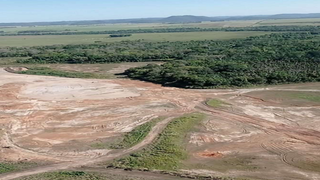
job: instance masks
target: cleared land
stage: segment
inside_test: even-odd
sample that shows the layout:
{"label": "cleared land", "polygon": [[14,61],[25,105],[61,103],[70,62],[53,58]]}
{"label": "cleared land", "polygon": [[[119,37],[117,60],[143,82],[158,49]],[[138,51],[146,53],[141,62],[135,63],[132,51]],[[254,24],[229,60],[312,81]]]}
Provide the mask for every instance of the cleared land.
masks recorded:
{"label": "cleared land", "polygon": [[310,18],[306,19],[287,19],[269,20],[265,20],[261,21],[254,25],[263,26],[283,26],[300,25],[304,25],[319,26],[320,24],[320,18]]}
{"label": "cleared land", "polygon": [[[125,157],[130,154],[142,152],[142,148],[149,147],[170,122],[174,123],[174,119],[195,112],[199,112],[207,116],[196,128],[186,129],[186,136],[174,136],[175,140],[186,154],[180,159],[176,159],[177,166],[176,173],[180,176],[201,176],[224,177],[252,179],[320,179],[320,174],[319,170],[320,160],[319,148],[320,142],[319,110],[320,104],[318,100],[320,89],[319,83],[275,86],[258,89],[226,90],[191,90],[171,88],[144,82],[122,79],[101,80],[85,79],[74,79],[28,75],[11,74],[1,70],[0,93],[1,123],[2,131],[0,145],[0,157],[2,162],[19,163],[22,159],[29,163],[43,161],[56,164],[27,169],[10,174],[0,175],[0,179],[10,179],[42,173],[88,166],[83,171],[90,171],[90,168],[104,167],[115,159]],[[143,141],[128,149],[120,150],[113,150],[106,147],[91,146],[98,143],[111,144],[118,142],[129,132],[141,125],[163,116],[169,117],[157,123]],[[210,99],[215,99],[227,104],[224,108],[204,105]],[[144,177],[151,180],[168,177],[154,172],[150,172],[152,176]],[[57,174],[48,174],[43,177],[56,177]],[[37,175],[29,179],[41,179],[41,175]],[[130,172],[142,175],[145,173],[134,171]],[[118,170],[108,169],[115,174]],[[117,174],[124,175],[121,171]]]}
{"label": "cleared land", "polygon": [[267,34],[267,32],[185,32],[183,33],[152,33],[138,34],[134,34],[130,37],[110,38],[109,35],[76,35],[36,36],[0,36],[0,46],[4,47],[9,46],[15,47],[32,46],[52,45],[63,44],[91,44],[97,42],[115,42],[131,40],[159,41],[179,41],[202,40],[224,40],[241,38],[245,38],[251,36],[257,36]]}

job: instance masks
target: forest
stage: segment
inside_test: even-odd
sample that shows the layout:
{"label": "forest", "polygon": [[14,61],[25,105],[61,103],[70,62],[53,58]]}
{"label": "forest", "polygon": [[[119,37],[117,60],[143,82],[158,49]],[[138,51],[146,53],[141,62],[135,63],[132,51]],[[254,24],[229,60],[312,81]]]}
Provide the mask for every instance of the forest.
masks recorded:
{"label": "forest", "polygon": [[242,40],[225,42],[215,47],[210,51],[200,53],[196,56],[188,56],[185,61],[178,60],[168,62],[162,65],[150,65],[143,67],[129,69],[124,73],[131,78],[158,83],[167,86],[171,86],[187,88],[215,88],[238,87],[246,87],[260,85],[308,82],[320,81],[320,41],[319,37],[311,34],[299,33],[287,33],[285,34],[275,34],[249,38]]}
{"label": "forest", "polygon": [[[125,73],[128,77],[136,79],[158,83],[167,86],[171,86],[187,88],[213,88],[236,87],[245,87],[257,85],[292,83],[320,81],[320,38],[319,34],[312,31],[302,32],[292,32],[276,33],[243,39],[219,41],[208,41],[166,42],[147,42],[142,40],[134,41],[127,41],[108,43],[85,44],[79,45],[62,45],[16,48],[0,48],[0,57],[26,57],[17,61],[17,63],[31,64],[36,63],[40,64],[55,63],[82,64],[92,63],[139,62],[162,61],[163,65],[150,65],[143,67],[129,69]],[[302,29],[306,27],[298,27]]]}

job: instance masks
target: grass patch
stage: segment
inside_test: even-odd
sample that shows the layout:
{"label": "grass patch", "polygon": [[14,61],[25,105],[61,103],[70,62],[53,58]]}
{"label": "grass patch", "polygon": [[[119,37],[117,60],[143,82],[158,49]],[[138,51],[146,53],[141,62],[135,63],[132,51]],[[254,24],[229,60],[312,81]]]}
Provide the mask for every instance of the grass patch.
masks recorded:
{"label": "grass patch", "polygon": [[[140,175],[136,173],[134,174],[123,173],[125,174],[112,173],[104,172],[101,170],[102,172],[98,172],[98,170],[95,172],[73,171],[68,171],[56,172],[39,174],[26,177],[23,177],[15,180],[177,180],[177,177],[165,175],[158,174],[157,176],[151,175],[142,174]],[[230,179],[222,179],[225,180],[232,180]]]}
{"label": "grass patch", "polygon": [[77,72],[73,72],[57,70],[46,67],[34,67],[24,71],[19,71],[15,73],[22,74],[34,75],[53,76],[63,77],[72,78],[82,78],[97,79],[101,79],[108,78],[108,76],[91,73]]}
{"label": "grass patch", "polygon": [[184,142],[187,135],[192,129],[204,119],[204,115],[199,113],[196,113],[188,115],[176,119],[169,123],[168,125],[153,144],[139,152],[131,154],[130,156],[116,160],[111,165],[115,167],[126,168],[131,168],[135,169],[142,168],[152,169],[167,170],[177,170],[180,165],[180,161],[187,159],[188,155],[184,147]]}
{"label": "grass patch", "polygon": [[149,122],[143,124],[137,127],[130,132],[129,132],[126,134],[121,142],[111,145],[111,148],[114,149],[122,149],[129,148],[137,144],[143,140],[149,133],[151,130],[157,123],[158,122],[162,120],[162,118],[157,118]]}
{"label": "grass patch", "polygon": [[0,57],[0,66],[2,67],[6,67],[10,65],[16,65],[17,60],[24,60],[28,58],[24,57]]}
{"label": "grass patch", "polygon": [[204,169],[214,171],[219,171],[225,173],[231,170],[248,171],[254,171],[261,168],[253,163],[256,158],[257,157],[241,156],[231,156],[229,157],[224,157],[219,159],[201,160],[202,161],[195,160],[187,162],[184,163],[184,167],[182,168],[189,169]]}
{"label": "grass patch", "polygon": [[217,99],[211,99],[207,101],[206,104],[211,107],[218,108],[220,108],[226,105],[230,105],[229,104]]}
{"label": "grass patch", "polygon": [[81,171],[62,171],[64,172],[60,172],[46,173],[32,176],[21,178],[19,179],[21,180],[108,180],[108,178],[105,178],[97,174],[92,173],[88,173]]}
{"label": "grass patch", "polygon": [[12,172],[26,169],[34,167],[38,164],[35,163],[27,162],[1,162],[0,165],[0,174]]}
{"label": "grass patch", "polygon": [[16,171],[16,167],[12,164],[8,163],[0,163],[0,174],[14,171],[15,169]]}
{"label": "grass patch", "polygon": [[95,149],[124,149],[129,148],[137,144],[143,140],[149,133],[154,126],[160,121],[164,119],[162,118],[157,118],[138,126],[131,131],[125,134],[124,136],[117,139],[113,139],[113,142],[98,142],[91,145],[90,146]]}
{"label": "grass patch", "polygon": [[304,100],[314,102],[320,102],[320,94],[318,93],[303,93],[300,92],[296,93],[292,93],[288,95],[292,98]]}
{"label": "grass patch", "polygon": [[110,148],[110,145],[106,144],[108,143],[99,142],[97,143],[91,144],[90,147],[94,149],[106,149]]}

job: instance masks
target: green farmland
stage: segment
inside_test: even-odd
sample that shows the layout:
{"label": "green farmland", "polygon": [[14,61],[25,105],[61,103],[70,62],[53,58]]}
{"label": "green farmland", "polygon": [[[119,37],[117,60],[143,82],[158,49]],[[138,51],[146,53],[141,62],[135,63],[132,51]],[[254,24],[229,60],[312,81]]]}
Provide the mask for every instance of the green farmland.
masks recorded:
{"label": "green farmland", "polygon": [[65,44],[89,44],[97,42],[117,42],[122,41],[133,40],[158,41],[179,41],[202,40],[225,40],[232,39],[245,38],[251,36],[257,36],[267,34],[266,32],[224,32],[218,31],[216,32],[192,32],[170,33],[152,33],[138,34],[134,34],[130,37],[110,38],[109,35],[104,34],[102,35],[61,35],[57,36],[53,35],[39,36],[0,36],[0,47],[4,47],[8,46],[13,47],[36,46],[52,45]]}
{"label": "green farmland", "polygon": [[188,28],[192,27],[209,28],[235,27],[244,27],[251,26],[259,22],[259,20],[250,20],[246,21],[232,21],[210,22],[192,23],[178,24],[156,23],[152,23],[130,24],[132,23],[124,24],[112,24],[90,25],[66,25],[38,26],[16,27],[12,27],[6,28],[0,27],[0,31],[3,31],[7,33],[14,33],[20,31],[41,31],[45,30],[56,31],[77,31],[81,32],[92,31],[96,31],[119,30],[140,29],[144,29],[167,28],[179,28],[183,27]]}

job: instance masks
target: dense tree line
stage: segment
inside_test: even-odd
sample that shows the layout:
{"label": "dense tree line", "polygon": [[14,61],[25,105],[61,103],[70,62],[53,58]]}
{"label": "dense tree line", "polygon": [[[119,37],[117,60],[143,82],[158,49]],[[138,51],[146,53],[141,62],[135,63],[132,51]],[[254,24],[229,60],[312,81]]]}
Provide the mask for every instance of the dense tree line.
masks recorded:
{"label": "dense tree line", "polygon": [[129,77],[142,80],[163,84],[163,85],[190,88],[205,88],[228,87],[239,87],[257,85],[287,83],[292,83],[320,81],[320,40],[319,36],[309,37],[304,34],[297,34],[291,33],[289,34],[276,34],[249,38],[245,40],[240,40],[235,42],[229,41],[229,49],[224,46],[213,48],[216,52],[216,56],[204,55],[184,61],[174,61],[168,62],[162,65],[150,65],[143,67],[134,68],[130,69],[125,72]]}
{"label": "dense tree line", "polygon": [[280,32],[293,32],[291,31],[300,32],[320,32],[320,26],[257,26],[255,27],[238,27],[216,28],[200,28],[196,27],[192,28],[169,28],[147,29],[142,29],[120,30],[97,31],[74,31],[68,30],[60,31],[44,30],[24,31],[20,31],[16,33],[1,33],[0,36],[14,36],[37,35],[77,35],[100,34],[128,34],[151,33],[164,33],[187,32],[200,32],[223,31],[231,32],[242,31],[257,31]]}
{"label": "dense tree line", "polygon": [[132,41],[126,41],[110,43],[103,43],[76,45],[62,45],[35,47],[17,48],[4,48],[0,49],[0,57],[30,57],[17,62],[21,63],[101,63],[124,62],[155,61],[168,61],[162,65],[150,65],[143,67],[129,69],[125,72],[129,77],[162,84],[164,85],[191,88],[239,87],[244,86],[285,83],[320,81],[320,35],[313,32],[292,32],[290,33],[277,33],[234,40],[222,41],[199,41],[177,42],[158,42]]}
{"label": "dense tree line", "polygon": [[[292,43],[298,41],[312,40],[316,35],[309,33],[284,33],[279,34],[274,34],[258,37],[252,37],[245,40],[215,41],[199,41],[177,42],[146,42],[141,40],[139,41],[126,41],[110,43],[82,44],[84,45],[61,45],[37,47],[13,48],[4,48],[0,49],[0,57],[30,57],[19,61],[21,63],[101,63],[124,62],[141,62],[161,60],[183,60],[196,59],[200,60],[210,58],[222,58],[226,56],[232,57],[231,54],[239,47],[237,46],[245,47],[240,53],[246,52],[247,48],[252,49],[259,49],[255,43],[282,42],[276,45],[282,47],[281,43],[286,41]],[[247,47],[245,43],[249,43],[249,47]],[[278,52],[276,48],[274,51]],[[249,55],[247,53],[243,55]]]}
{"label": "dense tree line", "polygon": [[131,34],[112,34],[108,36],[112,38],[119,37],[129,37],[133,35]]}
{"label": "dense tree line", "polygon": [[17,34],[30,34],[45,33],[58,32],[57,30],[27,30],[25,31],[18,31]]}
{"label": "dense tree line", "polygon": [[320,26],[255,26],[253,27],[233,27],[223,28],[223,30],[228,31],[262,31],[279,32],[303,32],[301,31],[309,32],[307,31],[312,32],[316,31],[317,33],[320,29]]}

